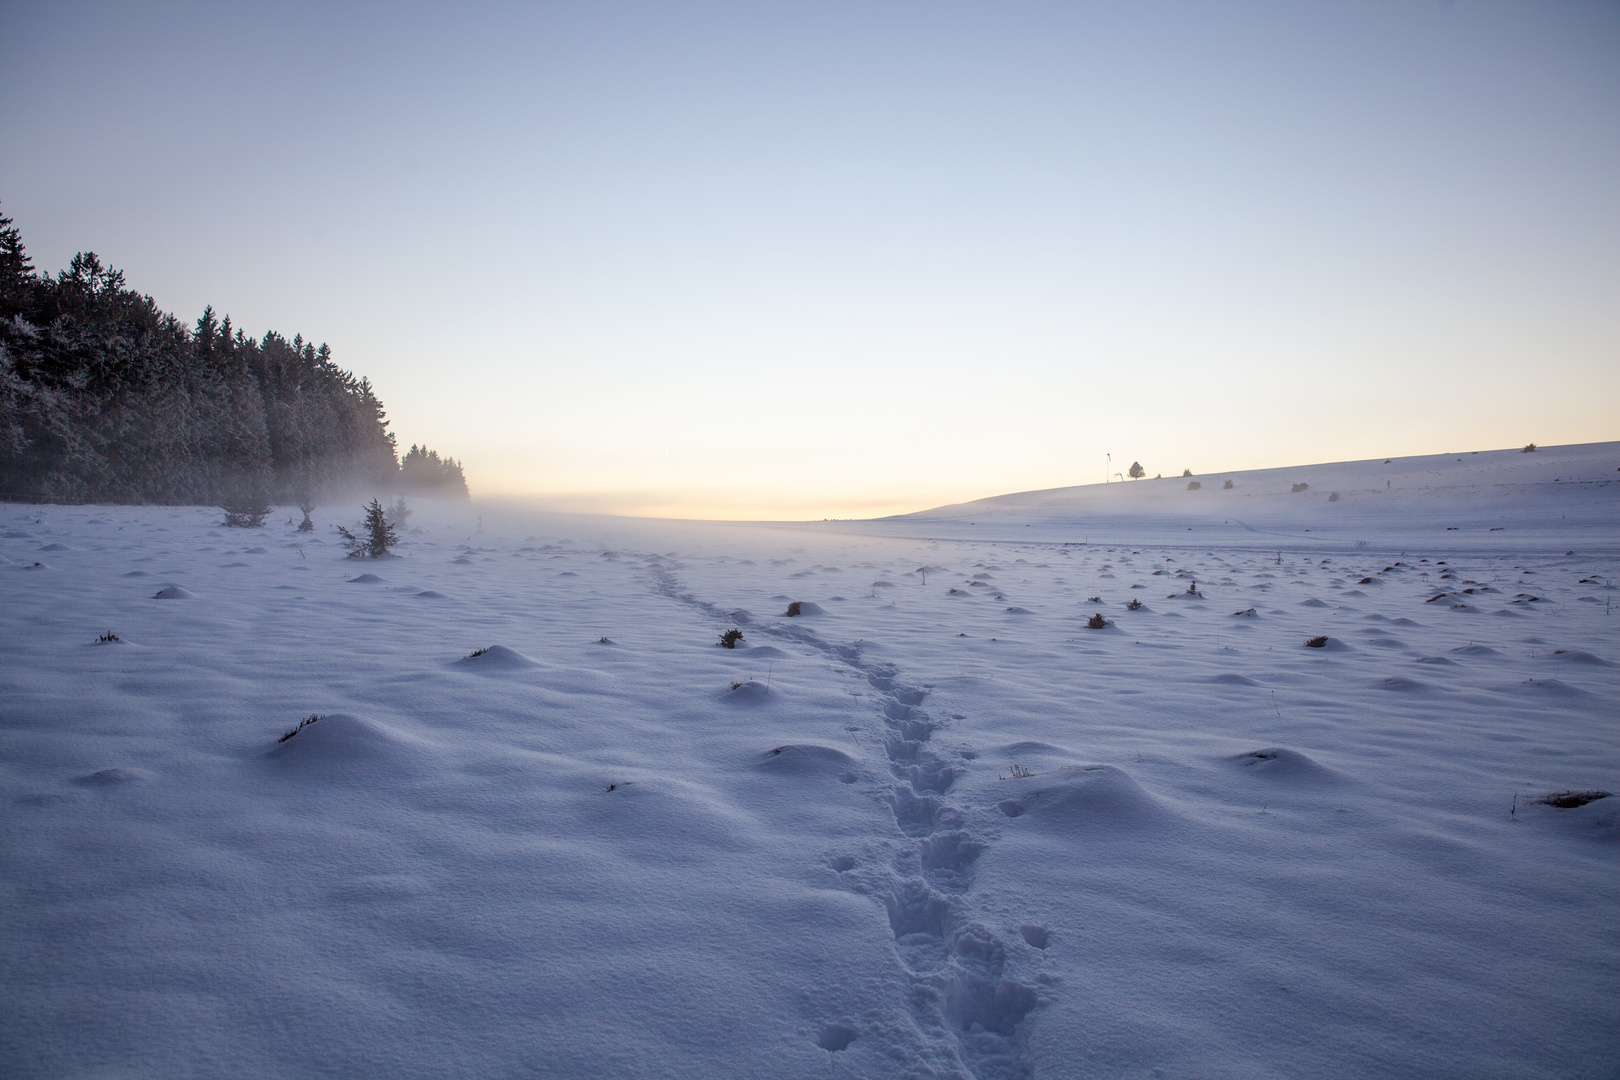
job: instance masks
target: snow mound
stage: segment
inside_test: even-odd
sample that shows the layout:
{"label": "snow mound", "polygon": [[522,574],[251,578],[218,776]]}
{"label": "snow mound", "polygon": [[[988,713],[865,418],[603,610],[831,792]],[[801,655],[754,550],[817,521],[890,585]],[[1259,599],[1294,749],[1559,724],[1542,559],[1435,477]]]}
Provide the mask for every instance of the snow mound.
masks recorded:
{"label": "snow mound", "polygon": [[116,787],[141,779],[142,775],[139,770],[116,767],[101,770],[74,778],[74,783],[81,786],[96,788]]}
{"label": "snow mound", "polygon": [[1169,823],[1170,814],[1125,771],[1113,766],[1093,764],[1064,767],[1053,773],[1044,773],[1030,779],[1026,790],[997,804],[1002,813],[1017,820],[1026,817],[1060,828],[1139,828]]}
{"label": "snow mound", "polygon": [[1611,662],[1603,659],[1593,654],[1577,649],[1559,649],[1541,658],[1547,661],[1567,664],[1603,667],[1612,666]]}
{"label": "snow mound", "polygon": [[358,583],[367,584],[382,583],[384,579],[372,573],[363,573],[355,578],[348,579],[349,583]]}
{"label": "snow mound", "polygon": [[141,570],[134,570],[121,575],[126,578],[141,577],[149,577],[150,575],[147,571]]}
{"label": "snow mound", "polygon": [[750,658],[779,658],[789,655],[782,650],[772,645],[752,646],[744,639],[738,641],[734,651],[739,652],[746,652]]}
{"label": "snow mound", "polygon": [[415,594],[418,598],[435,599],[445,599],[447,595],[435,590],[422,590]]}
{"label": "snow mound", "polygon": [[1223,673],[1212,677],[1210,681],[1218,684],[1248,686],[1259,686],[1257,682],[1246,676],[1234,673]]}
{"label": "snow mound", "polygon": [[474,654],[462,658],[456,661],[457,665],[472,667],[482,670],[506,670],[536,667],[538,662],[506,646],[495,645],[480,650]]}
{"label": "snow mound", "polygon": [[825,609],[813,602],[807,601],[794,601],[789,604],[784,616],[789,617],[809,616],[825,614]]}
{"label": "snow mound", "polygon": [[753,680],[749,680],[732,684],[728,689],[722,692],[722,700],[734,704],[761,704],[773,698],[772,692],[766,684]]}
{"label": "snow mound", "polygon": [[1228,760],[1253,775],[1265,777],[1269,780],[1302,783],[1333,783],[1342,779],[1337,772],[1321,765],[1302,753],[1281,747],[1269,747],[1234,756]]}
{"label": "snow mound", "polygon": [[77,549],[75,549],[65,544],[58,542],[54,542],[43,546],[38,550],[54,552],[73,551]]}
{"label": "snow mound", "polygon": [[280,767],[289,769],[332,771],[347,775],[378,772],[418,771],[425,763],[425,747],[420,742],[378,722],[352,715],[335,713],[322,716],[318,721],[306,724],[292,737],[276,743],[265,755]]}
{"label": "snow mound", "polygon": [[184,589],[178,586],[169,586],[161,589],[155,594],[153,598],[158,599],[188,599],[195,598],[195,595]]}
{"label": "snow mound", "polygon": [[758,771],[788,775],[839,775],[855,769],[857,762],[851,755],[835,747],[807,743],[782,745],[765,752],[754,760],[752,767]]}
{"label": "snow mound", "polygon": [[996,748],[991,752],[994,756],[1016,761],[1035,756],[1059,756],[1072,758],[1076,755],[1063,748],[1046,742],[1031,740],[1024,740]]}
{"label": "snow mound", "polygon": [[1502,688],[1512,692],[1566,698],[1583,698],[1591,696],[1588,691],[1555,679],[1529,678],[1520,683],[1510,685]]}

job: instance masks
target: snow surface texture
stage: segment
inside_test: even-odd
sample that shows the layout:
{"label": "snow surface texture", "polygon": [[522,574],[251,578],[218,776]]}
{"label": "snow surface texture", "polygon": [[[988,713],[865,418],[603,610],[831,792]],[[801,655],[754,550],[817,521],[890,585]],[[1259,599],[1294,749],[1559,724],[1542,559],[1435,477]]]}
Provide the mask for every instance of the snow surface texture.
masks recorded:
{"label": "snow surface texture", "polygon": [[[1514,455],[1461,455],[1467,483],[1447,487],[1443,462],[1357,465],[1160,483],[1164,500],[1251,497],[1246,523],[1154,505],[1153,481],[883,522],[761,527],[536,516],[512,507],[418,504],[398,559],[350,562],[326,533],[358,511],[318,511],[316,540],[281,515],[265,530],[223,530],[212,508],[0,507],[0,689],[1,1073],[7,1076],[653,1077],[1616,1076],[1620,797],[1562,807],[1534,801],[1560,792],[1618,791],[1620,444]],[[1376,495],[1386,476],[1423,474],[1428,493]]]}

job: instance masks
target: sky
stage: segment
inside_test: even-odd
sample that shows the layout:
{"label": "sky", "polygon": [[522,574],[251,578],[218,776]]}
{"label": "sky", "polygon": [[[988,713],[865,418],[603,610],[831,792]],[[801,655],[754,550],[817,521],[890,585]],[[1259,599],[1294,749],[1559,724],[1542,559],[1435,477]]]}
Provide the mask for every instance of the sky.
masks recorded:
{"label": "sky", "polygon": [[43,270],[93,249],[163,307],[190,321],[209,304],[250,333],[303,333],[377,386],[397,437],[462,459],[474,495],[529,496],[554,509],[688,517],[790,519],[875,516],[1020,490],[1099,482],[1137,460],[1154,476],[1620,437],[1620,5],[1612,2],[1068,3],[89,4],[12,1],[0,6],[0,203]]}

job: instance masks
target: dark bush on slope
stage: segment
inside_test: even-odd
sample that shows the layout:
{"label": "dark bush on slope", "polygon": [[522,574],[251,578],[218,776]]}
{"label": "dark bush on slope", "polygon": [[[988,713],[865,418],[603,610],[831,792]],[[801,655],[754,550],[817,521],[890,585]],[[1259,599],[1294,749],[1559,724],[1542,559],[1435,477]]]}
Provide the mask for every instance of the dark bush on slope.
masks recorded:
{"label": "dark bush on slope", "polygon": [[252,339],[207,308],[192,327],[159,309],[152,298],[126,287],[122,273],[103,264],[94,253],[81,253],[55,277],[34,271],[13,221],[0,215],[0,496],[26,501],[226,505],[247,491],[269,503],[289,503],[358,486],[396,486],[402,479],[384,411],[370,384],[333,364],[328,348],[275,333]]}

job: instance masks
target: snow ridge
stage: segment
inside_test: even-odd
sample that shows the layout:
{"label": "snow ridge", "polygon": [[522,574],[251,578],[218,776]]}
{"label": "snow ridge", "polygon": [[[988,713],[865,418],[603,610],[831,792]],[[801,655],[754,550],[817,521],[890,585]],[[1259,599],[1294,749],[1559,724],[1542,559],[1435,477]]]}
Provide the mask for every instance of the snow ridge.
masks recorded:
{"label": "snow ridge", "polygon": [[[930,748],[933,735],[943,725],[921,707],[929,689],[904,682],[897,665],[865,659],[861,642],[841,644],[826,641],[802,623],[749,623],[752,630],[810,647],[850,668],[876,692],[883,726],[882,745],[891,782],[885,795],[900,834],[910,841],[889,867],[855,868],[846,876],[855,890],[878,900],[886,911],[899,958],[912,979],[911,1010],[920,1034],[939,1051],[931,1065],[947,1074],[987,1080],[1015,1080],[1033,1075],[1021,1023],[1040,1002],[1035,988],[1005,977],[1007,950],[1002,938],[974,917],[968,898],[976,863],[988,846],[988,838],[972,829],[964,814],[946,798],[961,771]],[[668,599],[690,606],[720,621],[731,619],[732,613],[687,591],[659,556],[647,556],[656,592]]]}

